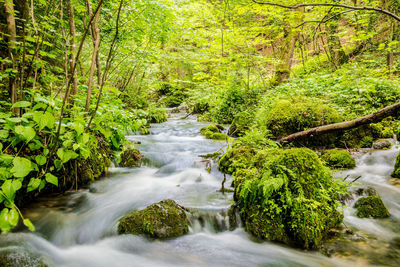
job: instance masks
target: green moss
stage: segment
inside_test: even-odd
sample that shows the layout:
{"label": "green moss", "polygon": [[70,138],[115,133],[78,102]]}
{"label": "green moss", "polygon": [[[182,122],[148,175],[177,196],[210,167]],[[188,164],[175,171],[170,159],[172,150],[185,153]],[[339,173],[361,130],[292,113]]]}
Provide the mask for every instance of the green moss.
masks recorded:
{"label": "green moss", "polygon": [[224,140],[228,140],[229,137],[227,137],[229,136],[223,133],[214,133],[210,136],[207,136],[206,134],[206,138],[210,139],[223,141]]}
{"label": "green moss", "polygon": [[242,158],[242,163],[248,167],[237,169],[234,174],[235,198],[240,208],[241,216],[247,230],[259,238],[281,242],[305,248],[317,248],[326,236],[330,228],[338,226],[343,218],[339,208],[338,194],[347,190],[334,179],[329,169],[323,166],[319,158],[312,150],[304,148],[288,149],[288,150],[272,149],[261,151],[246,161]]}
{"label": "green moss", "polygon": [[208,134],[216,133],[220,133],[220,130],[217,125],[211,124],[213,125],[206,126],[202,128],[201,129],[200,131],[201,135],[207,136],[206,135],[209,131],[210,133]]}
{"label": "green moss", "polygon": [[322,103],[318,99],[300,98],[295,98],[291,99],[283,99],[275,101],[269,108],[268,106],[260,108],[256,116],[258,119],[258,125],[267,127],[270,130],[274,137],[278,139],[282,138],[296,132],[303,131],[303,130],[319,126],[342,121],[342,118],[336,110]]}
{"label": "green moss", "polygon": [[232,174],[236,172],[238,170],[242,168],[247,168],[252,164],[252,160],[256,153],[252,148],[244,146],[238,146],[240,147],[233,148],[229,150],[223,155],[219,161],[219,162],[218,166],[221,171],[228,174]]}
{"label": "green moss", "polygon": [[373,196],[363,197],[358,200],[355,204],[355,208],[357,209],[356,214],[358,217],[363,218],[370,218],[368,217],[377,218],[385,218],[390,216],[388,209],[387,209],[382,200],[379,196],[375,195]]}
{"label": "green moss", "polygon": [[391,176],[396,178],[400,178],[400,154],[398,154],[396,158],[394,169],[391,175]]}
{"label": "green moss", "polygon": [[251,110],[247,110],[242,112],[241,112],[237,115],[236,115],[229,128],[228,135],[230,136],[237,137],[243,135],[250,127],[254,121],[254,112]]}
{"label": "green moss", "polygon": [[133,212],[120,220],[118,227],[119,234],[142,234],[152,238],[163,239],[177,237],[186,234],[188,231],[188,226],[189,222],[186,214],[185,209],[172,200],[165,200],[154,204],[153,204],[142,210]]}
{"label": "green moss", "polygon": [[122,152],[121,157],[121,161],[119,165],[122,167],[134,168],[135,167],[140,167],[143,159],[143,157],[138,150],[133,148],[129,148]]}
{"label": "green moss", "polygon": [[342,150],[328,150],[323,153],[321,157],[322,161],[328,166],[332,168],[341,169],[348,169],[355,168],[356,164],[356,162],[351,156],[349,152]]}

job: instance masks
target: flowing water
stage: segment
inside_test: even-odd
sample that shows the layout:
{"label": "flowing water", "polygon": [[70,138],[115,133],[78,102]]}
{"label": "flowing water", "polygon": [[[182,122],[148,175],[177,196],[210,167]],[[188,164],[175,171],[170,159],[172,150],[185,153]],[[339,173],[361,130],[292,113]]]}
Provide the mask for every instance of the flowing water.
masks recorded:
{"label": "flowing water", "polygon": [[[226,214],[232,202],[232,193],[219,193],[223,176],[211,162],[203,159],[200,155],[225,150],[226,142],[207,140],[198,133],[205,124],[196,121],[193,116],[181,121],[179,113],[165,123],[151,126],[151,135],[141,136],[136,135],[128,136],[129,140],[141,143],[137,147],[147,158],[145,166],[133,169],[123,168],[112,168],[108,177],[93,184],[87,189],[54,198],[43,198],[25,210],[25,215],[33,220],[37,229],[36,233],[21,232],[0,236],[0,249],[28,250],[41,256],[55,266],[94,266],[98,267],[123,266],[364,266],[368,260],[361,261],[356,258],[333,257],[329,258],[318,253],[297,250],[273,243],[255,241],[240,227],[233,231],[228,231],[229,223]],[[382,196],[392,215],[391,219],[381,220],[357,219],[351,207],[345,210],[345,223],[387,244],[399,233],[400,209],[400,189],[388,184],[389,176],[393,166],[396,149],[386,151],[365,154],[358,160],[359,164],[357,168],[342,175],[358,176],[362,175],[361,181],[373,185]],[[117,235],[118,220],[131,211],[144,208],[152,203],[171,198],[187,208],[198,211],[203,220],[193,220],[189,234],[173,240],[162,241],[152,241],[140,236],[128,235]],[[229,187],[231,176],[224,186]],[[211,172],[205,171],[211,165]]]}

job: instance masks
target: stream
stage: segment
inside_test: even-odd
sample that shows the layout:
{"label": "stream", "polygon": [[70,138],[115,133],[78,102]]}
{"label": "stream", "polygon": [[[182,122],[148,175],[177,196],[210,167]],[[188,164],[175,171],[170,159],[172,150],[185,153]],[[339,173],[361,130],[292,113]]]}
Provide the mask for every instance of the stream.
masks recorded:
{"label": "stream", "polygon": [[[356,218],[351,207],[355,199],[348,202],[349,207],[345,208],[345,226],[356,230],[356,234],[345,242],[350,249],[350,255],[338,257],[328,257],[316,252],[304,251],[273,243],[256,241],[240,227],[232,231],[228,230],[229,226],[227,211],[233,202],[231,193],[223,194],[219,192],[224,175],[217,170],[215,162],[211,165],[211,172],[206,171],[207,163],[200,155],[221,151],[227,147],[226,142],[207,140],[199,133],[200,129],[207,124],[196,121],[195,116],[182,120],[183,114],[175,114],[165,123],[152,125],[150,135],[134,135],[128,136],[129,141],[141,142],[136,146],[146,157],[145,165],[140,168],[111,168],[108,176],[77,192],[70,192],[56,198],[42,197],[23,211],[25,215],[33,221],[37,229],[33,234],[26,231],[7,234],[0,237],[0,250],[8,249],[28,251],[41,256],[52,265],[69,267],[86,266],[106,267],[115,266],[353,266],[367,266],[376,262],[374,258],[364,256],[359,251],[368,251],[372,254],[391,252],[399,254],[400,250],[391,251],[390,241],[400,233],[400,188],[389,184],[390,174],[393,169],[395,157],[400,149],[395,147],[389,150],[360,154],[357,159],[357,168],[337,174],[338,176],[361,177],[358,182],[372,185],[382,197],[391,214],[391,218],[380,220]],[[205,219],[192,222],[189,234],[172,240],[162,241],[152,241],[141,236],[127,235],[117,235],[118,220],[131,211],[144,208],[152,203],[171,198],[187,208],[198,211]],[[395,266],[396,260],[389,260],[378,264]],[[228,177],[225,187],[230,185],[232,177]],[[376,248],[387,249],[383,252]]]}

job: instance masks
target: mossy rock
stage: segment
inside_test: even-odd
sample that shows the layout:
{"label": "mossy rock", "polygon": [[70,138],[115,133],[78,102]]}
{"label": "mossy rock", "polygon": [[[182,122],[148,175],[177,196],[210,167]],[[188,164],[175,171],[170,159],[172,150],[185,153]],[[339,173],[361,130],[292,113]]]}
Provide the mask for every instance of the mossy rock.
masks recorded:
{"label": "mossy rock", "polygon": [[228,150],[225,154],[223,154],[219,161],[218,166],[219,170],[223,172],[228,174],[232,174],[236,172],[238,170],[242,168],[247,168],[252,164],[252,160],[256,153],[254,149],[249,147],[244,146],[240,146]]}
{"label": "mossy rock", "polygon": [[271,148],[240,159],[240,163],[228,161],[230,167],[236,166],[234,183],[235,191],[234,198],[240,208],[240,214],[247,231],[260,238],[280,242],[307,249],[319,247],[331,228],[339,226],[344,218],[339,209],[339,194],[347,191],[344,186],[336,181],[328,168],[324,166],[316,154],[312,150],[305,148],[296,148],[284,150]]}
{"label": "mossy rock", "polygon": [[394,169],[391,175],[392,177],[396,178],[400,178],[400,153],[399,153],[396,158]]}
{"label": "mossy rock", "polygon": [[228,140],[229,136],[223,133],[214,133],[210,131],[207,131],[205,135],[206,138],[208,139],[217,140],[221,141]]}
{"label": "mossy rock", "polygon": [[206,136],[206,134],[211,132],[212,133],[219,133],[221,132],[220,128],[216,125],[215,124],[211,124],[211,125],[203,127],[202,129],[201,127],[200,134]]}
{"label": "mossy rock", "polygon": [[131,148],[132,149],[127,149],[121,153],[121,162],[118,164],[122,167],[132,168],[136,167],[140,167],[143,159],[143,157],[139,151],[137,149]]}
{"label": "mossy rock", "polygon": [[332,168],[339,169],[351,169],[356,167],[356,161],[351,156],[349,152],[342,150],[337,150],[333,149],[335,150],[328,150],[323,153],[321,157],[322,161],[328,166]]}
{"label": "mossy rock", "polygon": [[392,139],[386,138],[382,138],[374,141],[372,147],[374,149],[381,149],[379,150],[390,149],[392,146]]}
{"label": "mossy rock", "polygon": [[388,209],[387,209],[382,200],[379,196],[375,195],[373,196],[363,197],[359,199],[358,200],[355,204],[356,211],[356,215],[361,218],[370,218],[368,217],[377,218],[386,218],[390,216]]}
{"label": "mossy rock", "polygon": [[[306,129],[328,124],[339,122],[343,120],[337,110],[324,104],[317,99],[303,98],[297,97],[299,98],[285,99],[279,99],[269,107],[261,108],[256,116],[258,118],[258,123],[260,126],[264,126],[270,130],[272,135],[277,139],[279,139],[294,133],[302,131]],[[332,136],[330,142],[334,142],[335,138]],[[331,137],[330,135],[328,135],[323,138]]]}
{"label": "mossy rock", "polygon": [[35,255],[25,250],[22,250],[18,248],[1,248],[0,251],[0,266],[19,267],[47,267],[49,266],[42,257],[38,256]]}
{"label": "mossy rock", "polygon": [[133,212],[120,220],[118,227],[118,234],[142,234],[148,237],[156,239],[167,239],[181,236],[187,233],[189,228],[189,221],[185,209],[172,200],[165,200],[154,204],[153,204],[142,210]]}
{"label": "mossy rock", "polygon": [[194,104],[191,110],[193,111],[190,113],[197,114],[202,114],[209,110],[210,106],[209,108],[209,103],[207,102],[198,102]]}

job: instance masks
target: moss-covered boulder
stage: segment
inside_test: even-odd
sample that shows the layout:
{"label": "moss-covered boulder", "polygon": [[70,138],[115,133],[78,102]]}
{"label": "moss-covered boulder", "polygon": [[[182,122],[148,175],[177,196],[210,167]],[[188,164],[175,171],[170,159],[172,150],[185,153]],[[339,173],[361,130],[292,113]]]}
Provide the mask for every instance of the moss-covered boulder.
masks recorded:
{"label": "moss-covered boulder", "polygon": [[358,200],[355,204],[356,211],[356,215],[361,218],[370,218],[368,217],[377,218],[385,218],[390,216],[388,209],[387,209],[382,200],[379,196],[375,195],[373,196],[363,197],[359,199]]}
{"label": "moss-covered boulder", "polygon": [[[315,127],[342,121],[342,119],[337,110],[322,103],[318,99],[304,98],[293,98],[291,99],[279,99],[270,106],[260,108],[256,116],[258,118],[257,121],[260,126],[264,126],[270,130],[273,136],[277,139],[282,138],[296,132]],[[325,138],[331,137],[330,142],[334,142],[335,138],[327,134]]]}
{"label": "moss-covered boulder", "polygon": [[249,147],[245,146],[240,146],[228,150],[225,154],[223,154],[219,161],[218,166],[219,170],[223,172],[228,174],[232,174],[236,172],[238,170],[242,168],[249,168],[253,161],[253,157],[254,157],[256,153],[255,150]]}
{"label": "moss-covered boulder", "polygon": [[324,166],[319,158],[312,150],[304,148],[284,149],[267,149],[246,160],[241,159],[242,164],[247,164],[247,168],[240,168],[234,173],[235,199],[240,209],[241,217],[245,225],[246,230],[259,238],[281,242],[304,248],[317,248],[326,236],[330,228],[339,226],[342,221],[343,217],[339,209],[339,194],[346,191],[343,185],[336,181],[328,168]]}
{"label": "moss-covered boulder", "polygon": [[396,178],[400,178],[400,153],[399,153],[396,158],[394,169],[391,175],[392,177]]}
{"label": "moss-covered boulder", "polygon": [[49,266],[43,258],[33,254],[25,250],[10,248],[1,248],[0,251],[0,266],[9,267],[47,267]]}
{"label": "moss-covered boulder", "polygon": [[220,140],[220,141],[227,140],[229,136],[221,132],[223,129],[223,127],[219,125],[217,125],[211,124],[213,125],[206,126],[202,128],[201,127],[200,133],[206,137],[207,139]]}
{"label": "moss-covered boulder", "polygon": [[335,150],[328,150],[323,153],[321,157],[322,161],[328,166],[332,168],[339,169],[348,169],[355,168],[356,164],[356,161],[351,157],[350,153],[344,150],[337,150],[333,149]]}
{"label": "moss-covered boulder", "polygon": [[185,209],[172,200],[165,200],[154,204],[153,204],[142,210],[133,212],[120,220],[118,227],[119,234],[142,234],[148,237],[158,239],[163,239],[172,238],[184,235],[188,232],[189,222]]}
{"label": "moss-covered boulder", "polygon": [[143,159],[143,157],[140,152],[136,149],[132,148],[128,148],[130,149],[127,149],[121,153],[121,160],[119,164],[122,167],[134,168],[135,167],[140,167]]}

